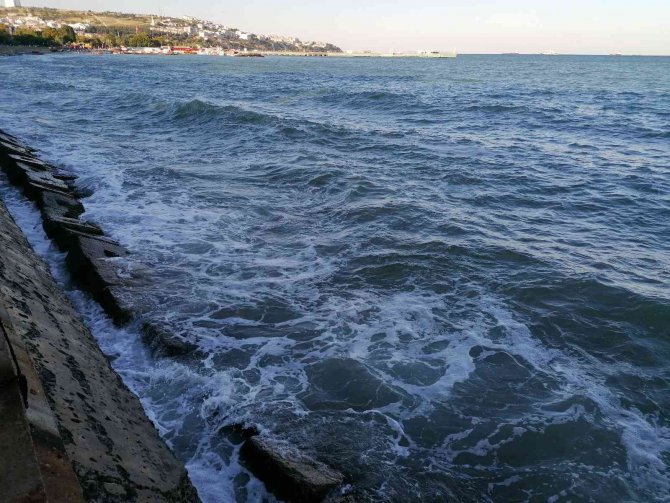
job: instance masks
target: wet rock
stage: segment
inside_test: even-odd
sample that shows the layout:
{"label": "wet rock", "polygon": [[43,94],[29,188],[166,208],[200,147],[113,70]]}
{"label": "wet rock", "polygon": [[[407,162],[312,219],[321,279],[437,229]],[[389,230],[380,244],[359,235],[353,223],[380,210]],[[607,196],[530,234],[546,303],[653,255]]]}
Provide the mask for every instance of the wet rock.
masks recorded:
{"label": "wet rock", "polygon": [[243,461],[255,475],[264,482],[271,491],[279,497],[290,502],[320,502],[343,483],[342,474],[300,452],[291,446],[259,436],[255,436],[246,441],[241,450],[241,456]]}
{"label": "wet rock", "polygon": [[358,500],[352,495],[337,495],[335,496],[330,496],[325,499],[323,503],[357,503]]}
{"label": "wet rock", "polygon": [[85,210],[83,205],[79,201],[73,197],[53,192],[41,192],[37,202],[45,218],[54,217],[78,218]]}
{"label": "wet rock", "polygon": [[0,131],[0,140],[4,142],[19,144],[20,145],[21,144],[17,138],[3,131]]}
{"label": "wet rock", "polygon": [[242,424],[235,424],[222,427],[219,431],[220,434],[225,436],[232,442],[237,445],[241,444],[246,441],[259,434],[259,432],[254,426],[248,427]]}
{"label": "wet rock", "polygon": [[84,199],[89,197],[93,195],[94,191],[93,187],[89,186],[76,186],[78,187],[74,188],[74,196],[80,199]]}
{"label": "wet rock", "polygon": [[30,169],[41,171],[48,171],[55,170],[55,168],[49,164],[44,162],[37,158],[30,155],[23,155],[15,153],[8,153],[8,157],[18,165],[22,164]]}
{"label": "wet rock", "polygon": [[155,323],[145,323],[142,328],[145,338],[145,340],[152,349],[167,356],[182,356],[193,352],[197,349],[196,345],[188,341],[183,337],[175,333],[168,326]]}
{"label": "wet rock", "polygon": [[134,301],[131,299],[127,289],[122,286],[110,286],[103,289],[98,295],[96,299],[103,309],[117,326],[123,326],[139,315],[140,311]]}
{"label": "wet rock", "polygon": [[33,155],[32,154],[31,150],[26,147],[16,144],[4,141],[5,140],[0,139],[0,148],[7,152],[11,152],[22,155],[27,156]]}
{"label": "wet rock", "polygon": [[101,237],[94,238],[71,230],[72,240],[66,262],[75,279],[98,300],[102,299],[104,291],[107,287],[120,285],[128,281],[119,274],[119,266],[109,259],[127,256],[127,250],[111,240]]}
{"label": "wet rock", "polygon": [[43,212],[43,227],[47,235],[56,242],[61,250],[66,251],[70,249],[75,241],[77,236],[81,235],[98,236],[104,235],[102,229],[95,225],[90,223],[71,218],[51,215]]}
{"label": "wet rock", "polygon": [[36,170],[20,162],[16,164],[20,170],[24,172],[28,182],[45,186],[50,186],[54,191],[67,192],[71,189],[64,181],[56,177],[51,173],[47,171],[42,171]]}
{"label": "wet rock", "polygon": [[373,374],[364,364],[356,360],[347,358],[334,358],[315,363],[306,369],[307,374],[312,388],[298,396],[311,410],[334,409],[342,410],[350,408],[359,411],[368,410],[382,407],[402,400],[402,395]]}
{"label": "wet rock", "polygon": [[53,176],[58,179],[62,180],[66,182],[72,182],[78,179],[79,178],[75,175],[65,173],[58,171],[60,172],[53,173]]}

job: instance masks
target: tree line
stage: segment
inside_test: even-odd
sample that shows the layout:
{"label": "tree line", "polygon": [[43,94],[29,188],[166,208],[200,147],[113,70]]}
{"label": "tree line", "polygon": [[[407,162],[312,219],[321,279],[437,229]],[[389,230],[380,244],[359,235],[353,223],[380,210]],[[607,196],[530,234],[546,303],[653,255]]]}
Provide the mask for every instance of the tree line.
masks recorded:
{"label": "tree line", "polygon": [[33,46],[38,46],[45,47],[66,45],[76,42],[77,38],[75,33],[72,27],[65,25],[59,28],[46,28],[39,30],[40,31],[27,28],[18,28],[11,32],[9,27],[5,25],[0,25],[0,45]]}

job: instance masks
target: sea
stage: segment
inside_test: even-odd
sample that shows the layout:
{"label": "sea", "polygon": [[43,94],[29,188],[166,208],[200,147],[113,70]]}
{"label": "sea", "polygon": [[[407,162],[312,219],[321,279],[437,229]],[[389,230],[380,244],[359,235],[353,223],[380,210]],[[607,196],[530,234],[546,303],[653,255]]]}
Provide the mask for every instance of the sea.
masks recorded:
{"label": "sea", "polygon": [[344,493],[366,502],[521,501],[571,502],[670,501],[670,57],[460,56],[456,59],[256,58],[53,54],[0,58],[0,127],[39,150],[41,156],[78,176],[87,218],[131,250],[126,266],[149,270],[149,283],[133,292],[153,322],[168,326],[198,348],[189,354],[167,358],[147,347],[136,325],[116,329],[93,302],[72,285],[60,253],[45,239],[36,209],[2,179],[0,193],[35,248],[44,256],[124,381],[139,396],[151,420],[187,468],[204,502],[256,502],[276,500],[239,461],[240,440],[232,427],[242,424],[299,449],[345,474]]}

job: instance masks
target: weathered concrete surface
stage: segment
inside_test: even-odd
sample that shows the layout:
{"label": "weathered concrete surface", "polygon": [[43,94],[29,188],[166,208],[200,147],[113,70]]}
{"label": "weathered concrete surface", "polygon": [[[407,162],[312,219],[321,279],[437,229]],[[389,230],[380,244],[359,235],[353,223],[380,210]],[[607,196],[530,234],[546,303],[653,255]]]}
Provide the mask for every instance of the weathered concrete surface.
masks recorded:
{"label": "weathered concrete surface", "polygon": [[[0,494],[9,501],[59,501],[78,502],[83,501],[82,491],[64,447],[57,428],[56,422],[30,358],[23,347],[12,343],[17,337],[6,310],[0,304],[0,328],[3,338],[5,353],[9,358],[11,367],[8,371],[7,358],[1,358],[3,352],[0,348],[0,367],[4,368],[0,382],[0,392],[2,396],[0,410],[0,422],[3,428],[0,434],[0,452],[11,452],[13,456],[0,458]],[[6,461],[8,466],[3,466],[2,461]],[[37,483],[42,487],[36,491]]]}
{"label": "weathered concrete surface", "polygon": [[342,474],[307,456],[288,445],[282,444],[260,436],[253,436],[244,443],[241,450],[243,460],[250,470],[264,482],[274,493],[290,502],[305,503],[317,503],[322,501],[339,487],[343,482]]}
{"label": "weathered concrete surface", "polygon": [[0,450],[6,459],[0,460],[0,493],[4,501],[45,501],[46,499],[41,473],[33,445],[29,425],[25,416],[24,399],[16,367],[4,329],[0,328]]}
{"label": "weathered concrete surface", "polygon": [[[137,398],[127,389],[102,353],[91,335],[51,277],[46,266],[34,253],[2,203],[0,203],[0,305],[6,308],[3,325],[11,325],[10,343],[16,352],[22,372],[27,376],[29,386],[27,417],[29,423],[38,425],[32,437],[40,436],[44,447],[43,460],[51,453],[52,461],[56,462],[60,442],[83,489],[83,497],[90,501],[197,501],[197,496],[182,465],[176,460],[145,415]],[[76,495],[66,501],[77,501]]]}

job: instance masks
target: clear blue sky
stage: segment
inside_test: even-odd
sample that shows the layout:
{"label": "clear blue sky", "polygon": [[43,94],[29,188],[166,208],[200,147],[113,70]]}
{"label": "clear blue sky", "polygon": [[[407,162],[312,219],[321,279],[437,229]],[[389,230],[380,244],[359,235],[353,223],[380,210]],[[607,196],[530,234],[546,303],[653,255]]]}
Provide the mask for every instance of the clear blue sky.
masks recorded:
{"label": "clear blue sky", "polygon": [[513,0],[505,2],[489,0],[427,0],[421,1],[399,0],[343,0],[335,1],[239,0],[232,2],[197,0],[184,1],[164,0],[24,0],[23,4],[65,8],[185,15],[216,21],[256,33],[292,35],[307,39],[331,41],[346,49],[401,50],[432,49],[448,50],[453,49],[466,53],[539,52],[552,50],[560,53],[591,54],[621,52],[625,54],[670,54],[670,0],[570,0],[546,2]]}

